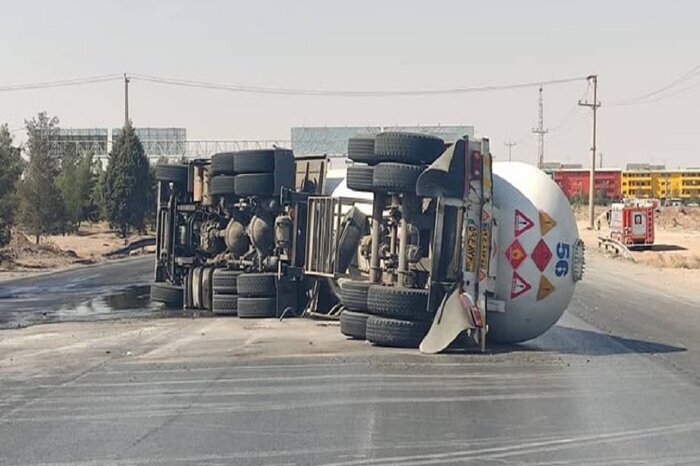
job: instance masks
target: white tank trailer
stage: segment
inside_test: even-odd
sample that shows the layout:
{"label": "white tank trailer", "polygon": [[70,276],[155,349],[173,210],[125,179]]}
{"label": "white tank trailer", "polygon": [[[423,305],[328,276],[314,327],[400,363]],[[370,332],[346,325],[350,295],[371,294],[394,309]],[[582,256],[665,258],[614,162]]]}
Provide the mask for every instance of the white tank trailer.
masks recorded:
{"label": "white tank trailer", "polygon": [[[489,296],[485,301],[485,331],[490,342],[510,344],[532,339],[544,333],[558,321],[570,302],[577,282],[582,278],[584,266],[584,249],[570,203],[556,183],[546,174],[534,166],[518,162],[495,162],[493,166],[492,188],[491,273],[493,279]],[[462,294],[464,298],[453,307],[454,315],[451,319],[443,313],[449,311],[449,300],[446,296],[433,322],[432,328],[420,348],[428,353],[442,351],[460,334],[466,330],[478,335],[478,317],[468,312],[478,299],[463,290],[455,290],[455,297]],[[352,191],[343,179],[331,195],[337,198],[368,198],[368,193]],[[369,210],[366,204],[360,207],[365,214]],[[442,329],[436,324],[438,320],[443,321]]]}

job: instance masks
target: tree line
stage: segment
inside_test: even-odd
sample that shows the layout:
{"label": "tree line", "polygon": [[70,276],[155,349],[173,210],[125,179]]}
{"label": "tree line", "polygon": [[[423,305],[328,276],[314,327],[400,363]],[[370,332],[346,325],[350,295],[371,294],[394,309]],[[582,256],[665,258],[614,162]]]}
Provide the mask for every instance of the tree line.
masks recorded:
{"label": "tree line", "polygon": [[131,231],[144,232],[155,219],[155,179],[142,145],[129,121],[113,143],[105,170],[92,153],[79,153],[77,145],[55,143],[59,132],[59,119],[41,111],[36,117],[25,121],[27,139],[23,148],[16,145],[6,123],[0,127],[0,247],[9,243],[13,226],[19,226],[39,243],[41,237],[50,234],[63,234],[77,231],[83,222],[105,220],[125,238]]}

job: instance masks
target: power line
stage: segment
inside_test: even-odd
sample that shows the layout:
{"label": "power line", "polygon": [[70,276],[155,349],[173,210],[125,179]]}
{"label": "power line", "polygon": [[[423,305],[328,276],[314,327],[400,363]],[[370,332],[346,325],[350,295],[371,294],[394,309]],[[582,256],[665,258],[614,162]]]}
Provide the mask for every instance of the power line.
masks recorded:
{"label": "power line", "polygon": [[110,74],[108,75],[70,79],[36,83],[27,84],[11,85],[0,86],[0,92],[5,92],[20,91],[42,89],[60,87],[76,86],[90,84],[105,82],[120,79],[121,75],[117,74]]}
{"label": "power line", "polygon": [[[642,102],[638,102],[637,105],[655,103],[666,100],[696,88],[700,86],[700,82],[698,82],[680,89],[675,92],[668,94],[660,96],[654,99],[648,100]],[[626,105],[632,105],[631,103]],[[620,106],[622,105],[617,105]]]}
{"label": "power line", "polygon": [[579,77],[542,81],[497,85],[454,88],[406,90],[345,90],[301,89],[278,87],[266,87],[198,81],[137,74],[130,74],[130,78],[147,82],[184,87],[220,90],[242,93],[276,95],[311,96],[360,97],[423,96],[438,95],[461,94],[469,93],[508,90],[549,85],[556,85],[585,80],[587,77]]}
{"label": "power line", "polygon": [[[606,105],[611,106],[623,106],[654,102],[675,96],[676,92],[650,101],[648,99],[663,93],[697,76],[700,72],[700,65],[697,65],[681,76],[675,79],[668,84],[660,88],[637,97],[615,101],[606,102]],[[695,85],[686,89],[689,89],[697,86]]]}
{"label": "power line", "polygon": [[574,105],[570,109],[564,117],[554,127],[549,130],[551,132],[555,132],[563,128],[568,123],[574,119],[581,111],[581,106],[577,103],[587,96],[590,89],[590,81],[588,81],[587,87],[583,93]]}

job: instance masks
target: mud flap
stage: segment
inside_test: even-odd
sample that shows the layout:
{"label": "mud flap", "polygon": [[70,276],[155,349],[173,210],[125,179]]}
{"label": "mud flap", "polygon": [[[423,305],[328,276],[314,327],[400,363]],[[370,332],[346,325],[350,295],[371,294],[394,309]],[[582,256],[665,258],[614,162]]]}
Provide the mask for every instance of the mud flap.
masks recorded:
{"label": "mud flap", "polygon": [[438,353],[444,350],[461,334],[465,331],[477,329],[471,311],[474,307],[474,303],[468,294],[462,294],[459,286],[457,285],[446,295],[437,311],[431,327],[418,348],[422,353],[433,354]]}

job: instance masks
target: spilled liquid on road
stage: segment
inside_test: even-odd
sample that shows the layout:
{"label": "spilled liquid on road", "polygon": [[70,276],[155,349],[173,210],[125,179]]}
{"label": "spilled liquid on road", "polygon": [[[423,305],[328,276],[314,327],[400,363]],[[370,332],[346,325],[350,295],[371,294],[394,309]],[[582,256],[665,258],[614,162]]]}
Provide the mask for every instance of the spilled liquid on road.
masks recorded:
{"label": "spilled liquid on road", "polygon": [[[160,303],[152,302],[150,298],[150,285],[138,285],[119,289],[107,288],[91,290],[92,297],[87,297],[86,293],[76,292],[68,287],[51,290],[38,290],[33,287],[22,287],[11,290],[3,290],[0,294],[0,329],[9,328],[17,328],[44,323],[108,320],[116,319],[176,317],[186,315],[182,309],[167,309]],[[52,302],[59,301],[61,305],[53,309],[42,307],[41,303],[45,298],[47,291],[52,295]]]}

